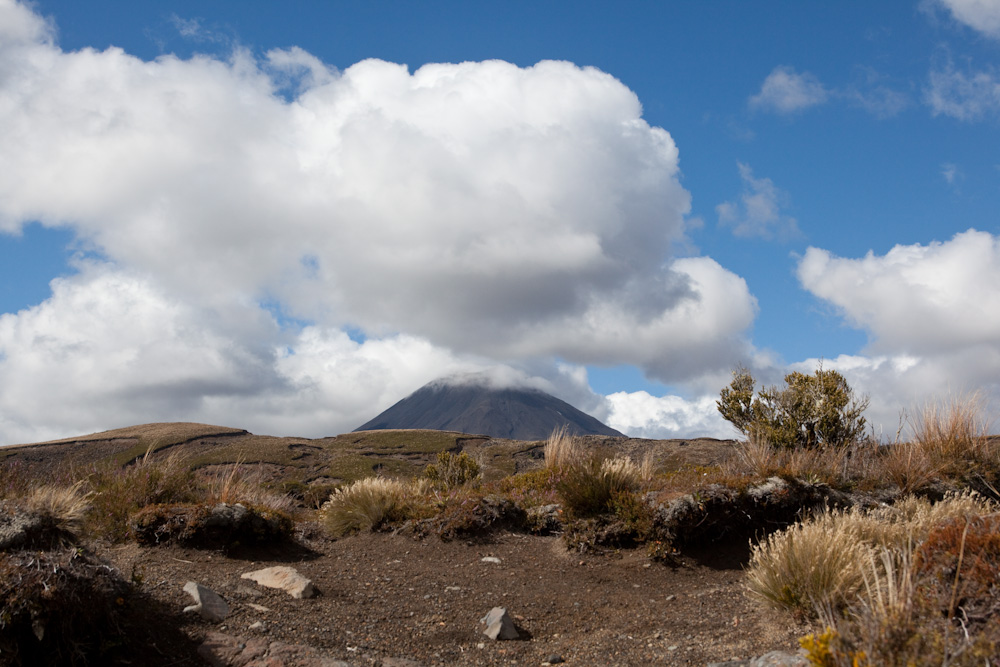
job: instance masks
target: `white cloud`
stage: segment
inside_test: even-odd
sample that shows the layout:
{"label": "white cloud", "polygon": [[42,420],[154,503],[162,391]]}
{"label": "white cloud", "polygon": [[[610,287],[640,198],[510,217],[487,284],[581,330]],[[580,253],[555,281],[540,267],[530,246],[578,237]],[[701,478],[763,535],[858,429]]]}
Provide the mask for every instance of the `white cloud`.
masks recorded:
{"label": "white cloud", "polygon": [[925,101],[931,109],[934,116],[945,115],[964,121],[974,121],[1000,112],[1000,80],[994,71],[962,72],[957,70],[949,62],[946,66],[935,69],[930,72],[928,85],[923,93]]}
{"label": "white cloud", "polygon": [[950,393],[983,391],[992,408],[1000,407],[1000,270],[1000,240],[989,233],[969,230],[945,242],[894,247],[882,257],[870,252],[862,259],[837,258],[824,250],[809,248],[798,266],[798,278],[806,289],[837,307],[849,323],[870,333],[869,356],[841,357],[825,366],[843,371],[854,386],[872,395],[872,421],[878,421],[887,432],[895,429],[900,408],[910,408]]}
{"label": "white cloud", "polygon": [[810,73],[798,73],[791,67],[778,65],[767,77],[763,83],[760,92],[749,99],[750,106],[783,114],[793,113],[827,102],[829,93],[820,81]]}
{"label": "white cloud", "polygon": [[[63,52],[54,41],[54,29],[23,4],[0,0],[0,232],[16,233],[30,221],[70,228],[99,261],[76,277],[55,284],[54,297],[32,310],[4,316],[5,384],[24,388],[0,400],[0,420],[14,434],[42,421],[61,432],[181,415],[275,432],[315,433],[363,422],[361,403],[374,410],[439,375],[500,364],[635,363],[659,379],[682,381],[740,357],[757,307],[743,280],[707,258],[671,259],[673,245],[683,243],[690,196],[679,183],[678,150],[668,132],[645,123],[635,94],[607,73],[558,61],[522,68],[501,61],[427,65],[411,73],[405,66],[369,59],[340,72],[299,48],[271,51],[262,61],[239,49],[228,58],[163,56],[148,63],[117,49]],[[260,303],[311,325],[301,332],[282,330]],[[68,406],[58,418],[45,419],[56,396]],[[359,331],[368,341],[353,343],[344,330]],[[157,323],[146,346],[146,320]]]}
{"label": "white cloud", "polygon": [[743,187],[739,202],[724,202],[716,207],[720,225],[731,227],[736,236],[786,239],[799,235],[796,219],[782,214],[781,207],[787,204],[788,196],[776,187],[770,178],[755,178],[750,167],[741,163],[738,165]]}
{"label": "white cloud", "polygon": [[940,7],[947,10],[954,20],[990,37],[1000,38],[1000,3],[996,0],[931,0],[927,3],[929,8]]}
{"label": "white cloud", "polygon": [[824,250],[809,247],[797,269],[798,278],[807,290],[837,306],[852,324],[868,331],[872,337],[871,348],[880,352],[920,354],[950,351],[976,345],[1000,345],[1000,240],[988,233],[971,230],[958,234],[949,241],[922,245],[896,246],[882,257],[870,252],[862,259],[839,258]]}
{"label": "white cloud", "polygon": [[691,401],[672,395],[657,397],[643,391],[633,392],[618,392],[607,396],[610,407],[606,424],[633,437],[660,439],[673,438],[714,437],[725,439],[739,437],[738,432],[720,417],[716,407],[717,396],[704,396]]}
{"label": "white cloud", "polygon": [[77,276],[55,280],[51,299],[21,313],[0,315],[0,425],[4,444],[72,435],[135,423],[180,420],[238,425],[258,432],[318,436],[347,432],[418,387],[442,374],[483,369],[484,361],[460,358],[411,335],[355,343],[344,332],[312,326],[298,332],[280,332],[276,323],[258,308],[232,305],[219,310],[192,307],[160,291],[146,279],[103,264],[87,264]]}

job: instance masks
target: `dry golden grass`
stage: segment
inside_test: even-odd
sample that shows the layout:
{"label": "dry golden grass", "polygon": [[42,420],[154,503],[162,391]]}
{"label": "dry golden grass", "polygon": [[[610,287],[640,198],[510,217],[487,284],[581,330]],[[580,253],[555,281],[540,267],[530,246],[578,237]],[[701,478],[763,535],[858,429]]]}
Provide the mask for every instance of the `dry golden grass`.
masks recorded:
{"label": "dry golden grass", "polygon": [[68,487],[46,486],[39,487],[26,498],[25,505],[27,510],[41,517],[49,527],[66,536],[66,541],[75,542],[81,537],[87,513],[91,506],[90,499],[92,494],[83,490],[84,482],[81,480]]}
{"label": "dry golden grass", "polygon": [[566,426],[563,426],[552,433],[549,437],[544,448],[545,464],[548,468],[572,467],[580,463],[586,455],[584,448],[577,439],[568,434]]}
{"label": "dry golden grass", "polygon": [[913,445],[920,449],[932,460],[944,464],[971,460],[980,461],[995,459],[998,455],[989,445],[988,431],[990,424],[983,416],[984,404],[982,397],[976,393],[951,397],[943,401],[927,404],[919,410],[913,425]]}
{"label": "dry golden grass", "polygon": [[428,480],[409,482],[371,476],[336,490],[320,510],[321,520],[329,532],[335,536],[342,536],[353,532],[378,530],[388,523],[408,519],[422,502],[430,487]]}
{"label": "dry golden grass", "polygon": [[938,478],[943,469],[941,463],[932,458],[925,449],[912,443],[896,443],[885,447],[883,452],[879,459],[879,469],[882,474],[905,494],[909,494],[925,488]]}
{"label": "dry golden grass", "polygon": [[792,477],[811,483],[825,483],[834,486],[842,486],[867,474],[868,461],[871,457],[870,444],[864,441],[848,447],[802,448],[777,447],[762,438],[754,436],[736,444],[733,456],[723,465],[723,469],[732,475],[748,475],[761,479],[776,476]]}
{"label": "dry golden grass", "polygon": [[[955,517],[977,516],[994,510],[995,506],[983,497],[969,492],[949,496],[937,503],[911,496],[894,505],[867,512],[856,509],[840,512],[825,512],[811,519],[774,534],[753,548],[747,575],[748,587],[752,593],[773,606],[811,614],[835,614],[857,600],[870,575],[865,569],[870,563],[883,561],[881,550],[887,550],[899,557],[926,537],[931,528]],[[880,570],[878,576],[885,578],[887,571]]]}
{"label": "dry golden grass", "polygon": [[216,476],[208,482],[204,491],[207,502],[232,504],[239,503],[249,506],[284,512],[291,514],[296,510],[296,503],[289,495],[276,492],[265,486],[260,469],[250,469],[240,461],[227,467],[222,474]]}

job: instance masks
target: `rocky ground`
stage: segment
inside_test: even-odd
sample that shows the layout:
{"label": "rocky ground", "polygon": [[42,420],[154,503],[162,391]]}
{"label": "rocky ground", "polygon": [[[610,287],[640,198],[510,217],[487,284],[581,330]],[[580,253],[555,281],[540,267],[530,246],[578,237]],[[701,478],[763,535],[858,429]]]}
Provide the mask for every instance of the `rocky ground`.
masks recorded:
{"label": "rocky ground", "polygon": [[[169,546],[143,547],[132,544],[97,549],[128,577],[141,580],[151,608],[148,646],[130,664],[203,665],[205,655],[220,665],[428,665],[539,665],[559,658],[569,665],[699,665],[758,656],[776,649],[795,651],[798,637],[810,630],[746,597],[742,582],[746,549],[738,544],[687,557],[674,567],[650,561],[643,550],[588,554],[568,552],[559,537],[499,533],[477,543],[385,534],[366,534],[333,541],[307,528],[296,545],[230,554]],[[318,594],[301,600],[241,578],[244,573],[275,565],[289,565],[313,581]],[[219,623],[180,611],[193,602],[182,587],[193,580],[218,592],[230,606],[230,614]],[[517,625],[521,640],[493,641],[483,635],[480,621],[493,607],[505,607]]]}

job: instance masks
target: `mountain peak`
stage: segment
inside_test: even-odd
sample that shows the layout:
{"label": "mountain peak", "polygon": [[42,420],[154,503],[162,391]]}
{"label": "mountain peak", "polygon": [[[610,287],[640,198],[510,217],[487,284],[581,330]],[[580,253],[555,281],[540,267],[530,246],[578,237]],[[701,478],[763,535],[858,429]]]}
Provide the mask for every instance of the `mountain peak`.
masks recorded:
{"label": "mountain peak", "polygon": [[539,440],[547,438],[553,431],[564,426],[571,435],[624,435],[589,415],[537,387],[517,385],[511,380],[480,373],[442,378],[429,383],[403,399],[360,427],[356,431],[412,428],[456,431],[517,440]]}

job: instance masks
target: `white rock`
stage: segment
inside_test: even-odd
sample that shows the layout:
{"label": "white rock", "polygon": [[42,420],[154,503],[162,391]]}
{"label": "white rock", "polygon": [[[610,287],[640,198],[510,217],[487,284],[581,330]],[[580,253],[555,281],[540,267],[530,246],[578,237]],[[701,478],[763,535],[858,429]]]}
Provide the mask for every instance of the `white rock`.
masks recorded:
{"label": "white rock", "polygon": [[311,581],[300,574],[293,568],[286,566],[276,566],[240,575],[242,578],[252,580],[262,586],[284,590],[295,599],[311,598],[315,592]]}
{"label": "white rock", "polygon": [[225,619],[229,613],[229,606],[220,596],[210,589],[193,581],[188,581],[183,588],[194,600],[195,604],[185,608],[183,612],[197,612],[205,619],[217,623]]}
{"label": "white rock", "polygon": [[486,556],[481,559],[481,562],[488,563],[500,564],[502,562],[500,558],[492,556]]}
{"label": "white rock", "polygon": [[514,640],[520,637],[514,625],[513,621],[508,614],[506,608],[499,607],[495,607],[484,617],[479,621],[487,626],[483,634],[494,640]]}

